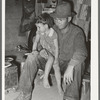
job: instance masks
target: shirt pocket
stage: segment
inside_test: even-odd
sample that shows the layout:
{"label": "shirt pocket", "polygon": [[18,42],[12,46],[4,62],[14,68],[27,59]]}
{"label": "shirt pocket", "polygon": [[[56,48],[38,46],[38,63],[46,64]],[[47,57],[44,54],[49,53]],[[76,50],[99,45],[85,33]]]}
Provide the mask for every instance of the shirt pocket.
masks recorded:
{"label": "shirt pocket", "polygon": [[72,41],[68,40],[69,41],[65,40],[63,46],[63,51],[64,53],[69,55],[70,54],[73,52],[73,41],[71,40]]}

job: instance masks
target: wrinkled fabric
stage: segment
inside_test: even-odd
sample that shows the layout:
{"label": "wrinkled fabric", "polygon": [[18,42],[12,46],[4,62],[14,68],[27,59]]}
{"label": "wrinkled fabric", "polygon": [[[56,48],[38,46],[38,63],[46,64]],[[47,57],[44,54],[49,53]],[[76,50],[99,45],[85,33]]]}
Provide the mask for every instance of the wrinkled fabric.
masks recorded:
{"label": "wrinkled fabric", "polygon": [[54,55],[55,53],[55,49],[56,49],[54,44],[54,40],[57,39],[57,33],[52,30],[54,29],[51,29],[51,31],[49,35],[46,35],[46,33],[42,34],[39,34],[41,39],[40,38],[40,43],[44,49],[45,49],[50,52],[50,53]]}
{"label": "wrinkled fabric", "polygon": [[54,30],[58,33],[59,43],[59,52],[60,50],[59,57],[60,59],[68,61],[70,60],[69,64],[72,65],[76,66],[77,64],[81,62],[81,63],[85,61],[83,60],[85,60],[87,56],[87,52],[85,40],[85,36],[82,30],[77,26],[71,23],[70,24],[69,29],[66,33],[66,34],[61,33],[61,31],[55,26],[54,25]]}
{"label": "wrinkled fabric", "polygon": [[[39,69],[40,69],[44,70],[45,68],[46,60],[39,55],[33,56],[35,55],[29,55],[28,58],[27,58],[25,63],[23,67],[24,67],[24,68],[21,75],[19,83],[19,90],[23,91],[23,92],[25,95],[31,93],[33,89],[34,85],[34,81],[36,74],[38,70]],[[79,91],[81,84],[81,76],[84,70],[83,71],[84,67],[84,65],[82,68],[82,64],[80,64],[78,65],[77,66],[74,71],[74,80],[72,84],[67,86],[66,84],[66,90],[64,94],[64,98],[70,98],[68,97],[73,98],[75,98],[71,100],[79,100]],[[60,61],[62,60],[59,61],[61,73],[63,75],[66,69],[69,62],[67,61]]]}

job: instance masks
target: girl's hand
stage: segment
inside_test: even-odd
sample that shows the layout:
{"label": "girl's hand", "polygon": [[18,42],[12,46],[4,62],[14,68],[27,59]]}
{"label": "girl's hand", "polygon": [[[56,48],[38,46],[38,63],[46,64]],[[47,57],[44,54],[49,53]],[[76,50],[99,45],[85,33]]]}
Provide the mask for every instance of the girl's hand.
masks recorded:
{"label": "girl's hand", "polygon": [[33,50],[32,53],[32,55],[37,55],[39,52],[37,50]]}
{"label": "girl's hand", "polygon": [[35,50],[30,53],[25,53],[25,55],[37,55],[39,52]]}

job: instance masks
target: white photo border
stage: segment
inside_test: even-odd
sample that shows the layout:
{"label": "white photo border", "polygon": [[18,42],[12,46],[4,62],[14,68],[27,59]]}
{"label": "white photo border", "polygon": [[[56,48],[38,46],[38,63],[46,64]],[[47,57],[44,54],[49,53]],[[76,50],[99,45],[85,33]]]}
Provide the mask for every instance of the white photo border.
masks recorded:
{"label": "white photo border", "polygon": [[[91,96],[90,100],[99,100],[99,96],[98,92],[99,94],[98,90],[99,92],[98,88],[99,90],[99,86],[98,82],[99,84],[98,75],[99,75],[98,70],[99,70],[98,63],[99,65],[98,59],[98,55],[100,55],[100,53],[98,53],[98,50],[100,47],[98,49],[98,39],[99,41],[98,34],[98,0],[91,0]],[[1,85],[2,89],[1,88],[2,92],[2,100],[5,100],[5,89],[4,91],[5,87],[5,80],[4,76],[5,76],[4,68],[5,52],[5,0],[2,0],[2,38],[1,36],[2,44],[2,51],[1,49],[2,53],[1,51],[2,57],[2,64],[1,68],[2,72],[2,79],[1,77],[2,81],[2,87]],[[99,31],[100,33],[100,29],[99,27]],[[99,26],[100,28],[100,25]]]}

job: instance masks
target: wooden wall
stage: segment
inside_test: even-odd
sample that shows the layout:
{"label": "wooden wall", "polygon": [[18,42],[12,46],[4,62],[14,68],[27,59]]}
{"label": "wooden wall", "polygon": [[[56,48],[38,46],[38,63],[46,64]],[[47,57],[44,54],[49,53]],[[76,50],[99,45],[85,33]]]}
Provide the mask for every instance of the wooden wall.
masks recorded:
{"label": "wooden wall", "polygon": [[74,6],[75,4],[74,8],[77,13],[78,14],[74,17],[73,22],[78,25],[84,30],[86,36],[87,42],[88,40],[90,37],[89,38],[90,33],[89,33],[91,29],[90,25],[91,27],[90,23],[91,25],[91,0],[73,0],[74,2]]}

